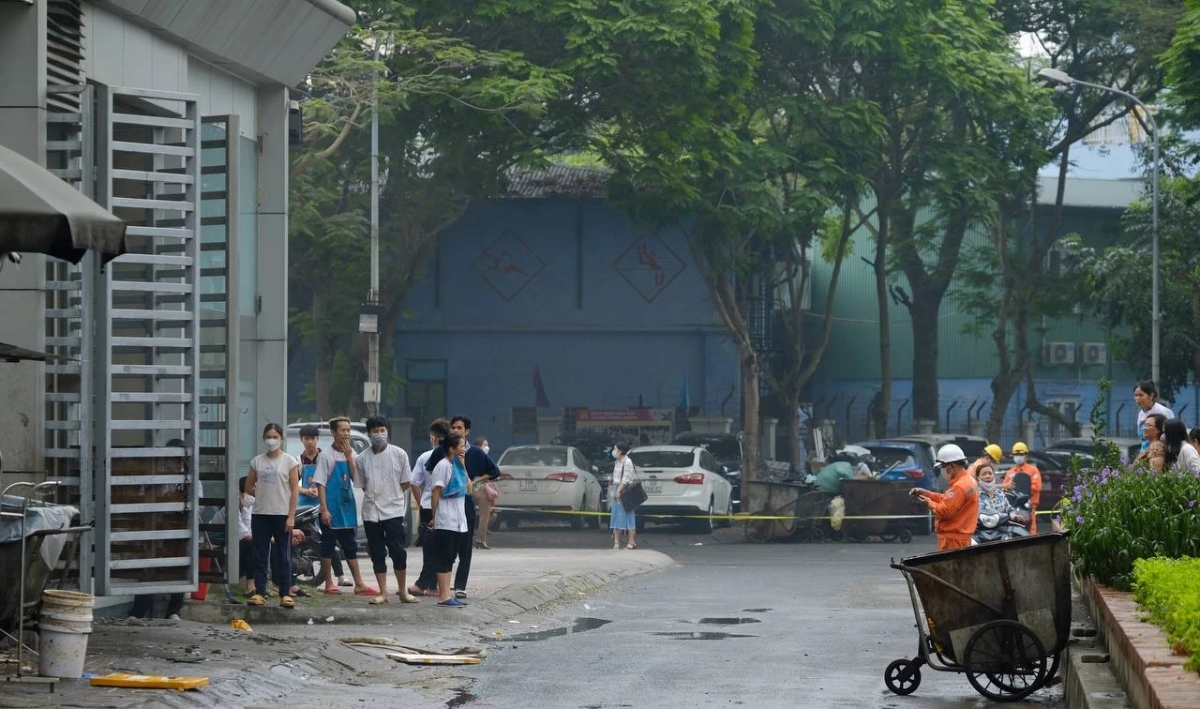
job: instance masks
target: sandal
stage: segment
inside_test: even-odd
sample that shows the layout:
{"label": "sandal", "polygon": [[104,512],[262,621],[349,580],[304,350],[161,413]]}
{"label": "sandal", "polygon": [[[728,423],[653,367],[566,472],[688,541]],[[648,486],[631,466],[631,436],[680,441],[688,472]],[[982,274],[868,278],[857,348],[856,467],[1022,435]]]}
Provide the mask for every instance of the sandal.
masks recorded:
{"label": "sandal", "polygon": [[261,595],[256,593],[251,596],[246,601],[247,605],[260,606],[264,606],[267,600]]}
{"label": "sandal", "polygon": [[378,595],[370,599],[368,603],[370,605],[380,605],[390,603],[387,597],[383,595]]}
{"label": "sandal", "polygon": [[290,594],[294,597],[309,597],[312,595],[304,589],[299,587],[294,591]]}
{"label": "sandal", "polygon": [[635,543],[627,543],[625,547],[626,550],[633,550],[637,548],[637,547]]}
{"label": "sandal", "polygon": [[355,590],[353,595],[362,596],[367,596],[376,597],[380,595],[376,589],[368,587],[363,587],[365,588]]}
{"label": "sandal", "polygon": [[420,599],[416,596],[410,593],[402,592],[398,592],[402,603],[411,604],[420,602]]}
{"label": "sandal", "polygon": [[280,607],[290,609],[295,608],[296,605],[294,600],[291,596],[285,595],[280,598]]}
{"label": "sandal", "polygon": [[340,589],[336,587],[330,586],[326,586],[324,590],[324,594],[334,595],[338,595],[342,593]]}

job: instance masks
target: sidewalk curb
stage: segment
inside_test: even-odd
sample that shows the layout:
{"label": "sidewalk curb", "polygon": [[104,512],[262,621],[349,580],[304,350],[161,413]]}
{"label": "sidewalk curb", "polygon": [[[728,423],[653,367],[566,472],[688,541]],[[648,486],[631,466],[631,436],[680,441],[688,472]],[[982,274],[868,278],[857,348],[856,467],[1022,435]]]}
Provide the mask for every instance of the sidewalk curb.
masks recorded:
{"label": "sidewalk curb", "polygon": [[184,620],[215,625],[229,625],[234,619],[242,619],[251,625],[327,623],[332,624],[371,624],[383,621],[400,621],[417,625],[437,625],[446,622],[445,614],[453,612],[458,620],[474,624],[484,624],[596,592],[608,585],[625,579],[674,566],[675,561],[663,553],[646,550],[641,556],[638,566],[601,572],[588,571],[565,575],[551,572],[533,581],[510,584],[489,595],[467,600],[468,606],[460,609],[437,608],[434,598],[422,598],[421,604],[401,604],[394,601],[384,606],[370,606],[365,603],[328,605],[317,608],[300,605],[294,609],[285,609],[275,605],[257,606],[223,603],[190,603],[184,605],[180,615]]}
{"label": "sidewalk curb", "polygon": [[1062,668],[1065,696],[1068,709],[1126,709],[1131,706],[1128,696],[1117,678],[1102,638],[1096,627],[1096,620],[1078,578],[1072,575],[1072,631]]}

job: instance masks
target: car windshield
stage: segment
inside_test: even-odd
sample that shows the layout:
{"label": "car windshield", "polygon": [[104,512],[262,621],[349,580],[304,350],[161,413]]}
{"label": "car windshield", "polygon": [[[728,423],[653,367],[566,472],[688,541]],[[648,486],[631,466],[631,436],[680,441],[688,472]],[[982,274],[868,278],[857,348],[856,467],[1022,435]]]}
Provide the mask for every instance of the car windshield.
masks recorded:
{"label": "car windshield", "polygon": [[677,442],[689,445],[702,447],[708,450],[718,461],[736,461],[741,459],[742,453],[738,441],[734,438],[722,438],[684,437]]}
{"label": "car windshield", "polygon": [[499,462],[500,466],[563,466],[567,465],[567,448],[530,447],[512,448],[506,450]]}
{"label": "car windshield", "polygon": [[629,456],[637,467],[648,468],[688,468],[694,463],[694,454],[690,451],[632,451]]}
{"label": "car windshield", "polygon": [[876,460],[876,467],[880,470],[887,469],[893,467],[910,468],[919,467],[914,455],[908,450],[897,448],[868,446],[868,449]]}

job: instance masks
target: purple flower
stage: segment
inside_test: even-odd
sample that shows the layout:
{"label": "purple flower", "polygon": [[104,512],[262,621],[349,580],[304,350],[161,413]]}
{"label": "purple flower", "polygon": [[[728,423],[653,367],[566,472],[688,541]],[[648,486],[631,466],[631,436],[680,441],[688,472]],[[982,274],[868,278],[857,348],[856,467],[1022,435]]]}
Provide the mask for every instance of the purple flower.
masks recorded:
{"label": "purple flower", "polygon": [[1075,519],[1076,523],[1081,525],[1084,523],[1084,519],[1082,515],[1076,515]]}
{"label": "purple flower", "polygon": [[1196,504],[1196,500],[1191,500],[1188,505],[1189,509],[1190,509],[1194,508]]}

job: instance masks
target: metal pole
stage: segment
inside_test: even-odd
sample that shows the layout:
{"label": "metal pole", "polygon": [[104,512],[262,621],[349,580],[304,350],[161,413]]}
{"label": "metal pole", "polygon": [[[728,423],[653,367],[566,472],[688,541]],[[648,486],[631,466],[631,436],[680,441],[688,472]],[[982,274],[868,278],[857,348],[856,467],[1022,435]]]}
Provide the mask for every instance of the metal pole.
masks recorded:
{"label": "metal pole", "polygon": [[[370,265],[370,289],[367,300],[372,305],[378,304],[379,300],[379,168],[378,163],[379,141],[379,119],[378,88],[376,82],[372,95],[371,148],[371,191],[370,200],[371,242]],[[379,387],[379,324],[377,319],[375,331],[368,334],[368,396],[364,397],[368,412],[373,416],[379,413],[380,394]],[[376,38],[374,49],[374,60],[378,61],[380,57],[379,39]]]}
{"label": "metal pole", "polygon": [[1160,261],[1159,210],[1160,155],[1159,148],[1159,131],[1152,111],[1145,103],[1131,93],[1111,87],[1070,78],[1070,83],[1076,84],[1116,94],[1126,98],[1142,109],[1151,127],[1153,156],[1151,185],[1152,195],[1152,365],[1151,378],[1156,384],[1161,384],[1160,374],[1161,328],[1160,279],[1161,268]]}

